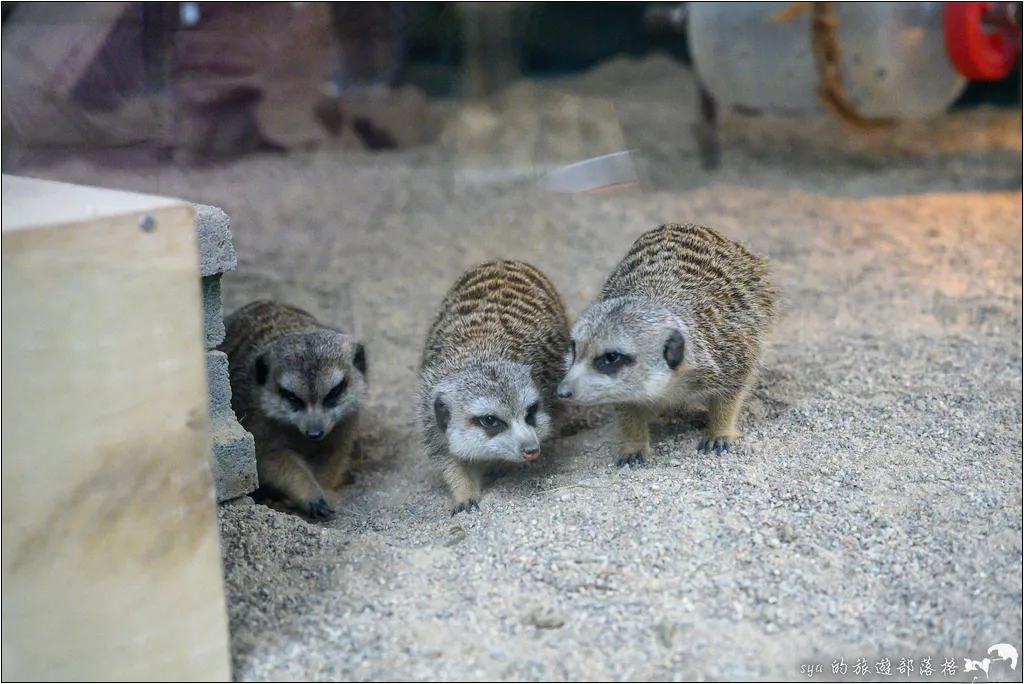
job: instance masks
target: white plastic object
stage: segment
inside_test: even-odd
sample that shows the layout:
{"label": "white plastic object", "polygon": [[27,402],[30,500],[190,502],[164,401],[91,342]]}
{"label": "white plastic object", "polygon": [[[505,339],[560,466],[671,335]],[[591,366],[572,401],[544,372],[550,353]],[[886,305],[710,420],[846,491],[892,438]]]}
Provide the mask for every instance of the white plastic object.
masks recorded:
{"label": "white plastic object", "polygon": [[640,180],[637,168],[638,150],[627,150],[591,158],[570,164],[557,166],[546,165],[523,167],[498,167],[461,169],[455,173],[456,183],[471,185],[496,185],[526,182],[549,192],[570,194],[587,193],[599,193],[640,187]]}
{"label": "white plastic object", "polygon": [[[811,12],[808,7],[787,22],[772,22],[773,18],[791,7],[791,2],[690,2],[687,35],[694,66],[703,85],[720,104],[783,113],[819,111],[823,108],[817,97],[819,80],[811,45]],[[860,113],[868,117],[925,118],[945,111],[966,87],[966,80],[952,67],[945,48],[942,2],[835,2],[842,65],[843,91]]]}
{"label": "white plastic object", "polygon": [[620,152],[593,158],[551,170],[537,181],[538,186],[551,192],[566,193],[591,193],[639,187],[639,182],[633,158],[634,150]]}

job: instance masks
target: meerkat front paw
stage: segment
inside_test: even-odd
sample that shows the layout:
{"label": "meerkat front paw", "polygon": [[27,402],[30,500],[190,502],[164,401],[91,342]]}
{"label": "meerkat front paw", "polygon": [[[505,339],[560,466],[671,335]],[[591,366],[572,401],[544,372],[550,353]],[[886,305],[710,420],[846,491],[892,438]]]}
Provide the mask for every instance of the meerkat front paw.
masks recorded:
{"label": "meerkat front paw", "polygon": [[649,447],[638,447],[635,445],[629,445],[621,450],[620,456],[616,463],[617,467],[639,467],[647,464],[650,457],[651,452]]}
{"label": "meerkat front paw", "polygon": [[697,452],[706,454],[713,453],[719,454],[730,450],[734,444],[734,440],[732,436],[723,435],[721,436],[705,436],[698,441],[697,448]]}
{"label": "meerkat front paw", "polygon": [[652,456],[648,423],[650,419],[650,413],[645,407],[627,406],[618,408],[618,418],[622,441],[620,443],[619,458],[617,462],[617,467],[638,467],[644,465]]}
{"label": "meerkat front paw", "polygon": [[311,518],[318,520],[323,520],[331,518],[335,515],[335,510],[330,506],[325,498],[321,497],[320,499],[313,501],[306,502],[302,505],[305,511]]}
{"label": "meerkat front paw", "polygon": [[478,501],[474,499],[470,499],[466,501],[457,503],[452,510],[452,516],[454,516],[461,512],[465,512],[470,513],[475,511],[479,512],[480,510]]}

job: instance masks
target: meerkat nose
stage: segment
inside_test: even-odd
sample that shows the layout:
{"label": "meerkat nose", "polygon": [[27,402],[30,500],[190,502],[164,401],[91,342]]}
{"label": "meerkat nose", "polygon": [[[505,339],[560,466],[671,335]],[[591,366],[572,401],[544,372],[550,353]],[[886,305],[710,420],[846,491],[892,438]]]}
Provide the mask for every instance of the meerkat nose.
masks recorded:
{"label": "meerkat nose", "polygon": [[315,430],[307,430],[306,435],[310,440],[318,441],[322,439],[326,435],[322,429]]}
{"label": "meerkat nose", "polygon": [[521,445],[522,454],[525,459],[530,460],[536,459],[540,453],[540,446],[534,442],[532,443],[525,443]]}
{"label": "meerkat nose", "polygon": [[572,393],[564,384],[560,384],[557,389],[557,394],[559,398],[566,399],[572,399]]}

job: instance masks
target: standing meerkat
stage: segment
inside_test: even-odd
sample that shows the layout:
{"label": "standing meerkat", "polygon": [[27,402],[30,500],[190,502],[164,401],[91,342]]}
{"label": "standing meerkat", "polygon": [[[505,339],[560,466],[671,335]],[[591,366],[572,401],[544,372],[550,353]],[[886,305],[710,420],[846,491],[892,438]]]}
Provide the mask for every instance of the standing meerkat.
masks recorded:
{"label": "standing meerkat", "polygon": [[241,308],[225,320],[226,334],[220,349],[228,355],[233,409],[243,427],[254,435],[260,488],[315,517],[327,517],[333,514],[331,499],[351,467],[353,447],[357,436],[360,410],[367,393],[367,365],[365,348],[356,338],[320,324],[311,314],[290,305],[260,299]]}
{"label": "standing meerkat", "polygon": [[702,225],[665,224],[640,236],[606,281],[599,298],[585,309],[572,331],[568,371],[558,388],[560,398],[586,404],[615,404],[622,436],[618,465],[642,464],[651,454],[649,422],[659,408],[695,403],[708,406],[708,433],[698,443],[698,452],[727,451],[738,436],[736,420],[744,400],[755,382],[762,349],[762,339],[775,319],[778,295],[764,261],[739,244]]}
{"label": "standing meerkat", "polygon": [[439,467],[454,500],[453,513],[478,510],[483,472],[491,465],[523,463],[539,458],[541,445],[553,432],[553,424],[562,410],[555,395],[569,341],[568,322],[563,302],[549,279],[534,266],[520,261],[494,260],[475,267],[463,274],[447,293],[427,336],[421,367],[418,418],[426,451]]}

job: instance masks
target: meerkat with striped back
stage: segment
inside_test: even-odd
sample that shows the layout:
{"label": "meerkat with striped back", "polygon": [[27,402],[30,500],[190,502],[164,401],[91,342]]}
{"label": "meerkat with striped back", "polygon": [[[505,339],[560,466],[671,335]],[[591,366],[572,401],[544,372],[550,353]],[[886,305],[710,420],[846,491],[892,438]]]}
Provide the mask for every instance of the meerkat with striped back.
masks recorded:
{"label": "meerkat with striped back", "polygon": [[349,475],[359,426],[359,415],[368,390],[366,350],[357,338],[321,324],[314,316],[296,307],[262,299],[243,307],[225,319],[226,336],[220,348],[228,355],[233,410],[244,428],[254,435],[260,492],[280,499],[314,518],[331,517],[337,502],[337,489]]}
{"label": "meerkat with striped back", "polygon": [[558,386],[559,398],[584,405],[614,404],[622,436],[618,460],[619,466],[641,464],[651,457],[649,423],[659,409],[683,405],[705,405],[708,410],[708,430],[696,448],[705,453],[727,451],[738,437],[737,418],[744,401],[755,382],[765,336],[776,317],[778,295],[764,260],[739,244],[702,225],[665,224],[640,236],[609,276],[598,299],[585,309],[572,329],[566,374]]}
{"label": "meerkat with striped back", "polygon": [[541,447],[562,417],[562,408],[555,394],[569,340],[568,318],[561,298],[548,278],[535,267],[522,261],[496,260],[474,267],[461,276],[446,294],[427,336],[420,371],[419,422],[426,451],[439,467],[454,500],[453,513],[478,510],[484,471],[497,465],[522,464],[539,458]]}

